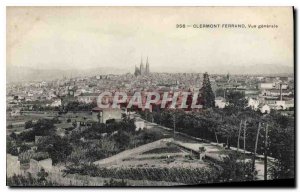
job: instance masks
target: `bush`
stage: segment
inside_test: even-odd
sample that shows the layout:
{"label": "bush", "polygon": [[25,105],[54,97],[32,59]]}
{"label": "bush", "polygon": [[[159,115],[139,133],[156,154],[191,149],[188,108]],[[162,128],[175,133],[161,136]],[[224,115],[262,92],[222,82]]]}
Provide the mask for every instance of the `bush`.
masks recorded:
{"label": "bush", "polygon": [[128,186],[127,183],[128,182],[126,182],[122,179],[121,181],[113,180],[115,179],[110,179],[109,182],[107,181],[104,182],[104,186]]}
{"label": "bush", "polygon": [[12,177],[8,177],[7,180],[7,185],[10,186],[58,186],[60,185],[51,181],[37,179],[32,177],[30,173],[26,176],[18,175],[13,175]]}
{"label": "bush", "polygon": [[162,181],[182,183],[190,184],[211,183],[217,180],[220,174],[218,170],[214,168],[197,168],[193,169],[187,168],[154,168],[156,167],[144,168],[141,167],[137,168],[108,168],[98,167],[92,164],[85,164],[87,165],[73,166],[68,166],[66,170],[64,170],[65,174],[75,174],[88,175],[94,177],[108,177],[116,179],[122,179],[141,180]]}
{"label": "bush", "polygon": [[25,124],[25,129],[32,128],[33,127],[33,123],[32,120],[28,120],[30,121],[26,121]]}

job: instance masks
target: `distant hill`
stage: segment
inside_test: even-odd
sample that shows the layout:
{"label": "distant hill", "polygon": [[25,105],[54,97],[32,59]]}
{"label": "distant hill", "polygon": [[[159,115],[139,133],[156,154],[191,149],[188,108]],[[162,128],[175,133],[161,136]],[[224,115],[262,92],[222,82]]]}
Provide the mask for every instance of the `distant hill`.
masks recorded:
{"label": "distant hill", "polygon": [[218,74],[222,73],[225,74],[223,73],[238,74],[251,74],[255,75],[260,74],[292,74],[294,73],[294,69],[292,67],[280,65],[261,65],[256,64],[256,65],[237,66],[233,65],[229,66],[220,66],[213,68],[207,69],[212,73]]}
{"label": "distant hill", "polygon": [[71,69],[67,70],[51,69],[35,69],[27,67],[17,66],[7,66],[6,71],[6,78],[7,82],[13,82],[30,81],[51,80],[57,79],[65,77],[88,76],[90,76],[102,74],[121,74],[129,72],[129,70],[119,69],[120,68],[106,67],[102,67],[90,69],[81,70]]}
{"label": "distant hill", "polygon": [[[18,66],[14,66],[8,65],[6,69],[6,76],[7,82],[35,81],[59,79],[65,77],[87,76],[91,76],[103,74],[122,74],[130,72],[133,72],[133,68],[127,68],[103,67],[87,69],[82,70],[72,69],[65,70],[55,69],[35,69],[27,67]],[[282,65],[256,65],[242,66],[228,65],[226,66],[222,65],[218,66],[197,64],[194,68],[189,68],[182,66],[175,68],[170,69],[166,68],[159,69],[161,71],[155,70],[152,72],[168,72],[172,73],[175,72],[200,73],[207,72],[211,74],[228,74],[226,73],[235,74],[239,74],[243,75],[248,74],[258,75],[263,74],[269,75],[284,74],[293,74],[294,70],[293,67],[286,66]]]}
{"label": "distant hill", "polygon": [[[274,74],[272,75],[281,74],[291,74],[295,73],[293,67],[286,66],[282,65],[271,65],[267,64],[263,65],[259,64],[253,65],[247,65],[243,66],[237,65],[205,65],[198,64],[193,67],[194,68],[182,66],[175,68],[173,68],[174,72],[180,72],[185,73],[183,72],[192,73],[200,73],[207,72],[211,74],[228,74],[226,73],[235,74],[239,74],[243,75],[247,74],[254,75],[261,75],[259,74],[265,75]],[[163,72],[168,72],[168,69],[163,68]]]}

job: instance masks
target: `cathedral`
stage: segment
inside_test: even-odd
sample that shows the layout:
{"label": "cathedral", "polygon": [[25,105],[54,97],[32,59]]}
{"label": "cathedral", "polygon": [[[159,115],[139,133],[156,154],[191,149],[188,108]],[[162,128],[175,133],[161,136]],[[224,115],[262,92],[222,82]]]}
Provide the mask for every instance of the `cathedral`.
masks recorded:
{"label": "cathedral", "polygon": [[141,59],[140,67],[138,68],[139,67],[135,67],[135,70],[134,75],[137,76],[141,76],[139,75],[144,76],[151,74],[150,73],[149,67],[148,56],[146,62],[146,67],[144,66],[142,58]]}

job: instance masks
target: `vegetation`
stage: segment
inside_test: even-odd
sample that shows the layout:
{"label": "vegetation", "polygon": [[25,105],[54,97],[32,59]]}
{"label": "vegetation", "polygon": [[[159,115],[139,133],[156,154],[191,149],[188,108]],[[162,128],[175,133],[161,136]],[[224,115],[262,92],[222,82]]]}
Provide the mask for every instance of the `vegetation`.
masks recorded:
{"label": "vegetation", "polygon": [[[242,93],[238,92],[228,92],[227,99],[230,104],[223,109],[212,108],[203,110],[199,112],[187,112],[179,110],[173,111],[169,110],[153,111],[152,113],[140,112],[141,116],[147,120],[153,120],[157,123],[166,127],[173,128],[174,124],[174,113],[175,115],[176,130],[183,133],[209,141],[220,143],[224,143],[228,147],[235,147],[252,152],[252,153],[263,154],[266,146],[264,145],[266,128],[268,125],[268,142],[267,151],[268,155],[278,160],[274,165],[270,167],[269,173],[275,178],[293,178],[295,166],[294,163],[294,125],[294,117],[286,116],[281,115],[279,112],[273,111],[269,114],[262,114],[258,111],[254,111],[251,109],[246,107],[246,102]],[[259,124],[261,124],[260,130],[259,128]]]}
{"label": "vegetation", "polygon": [[197,168],[193,169],[187,168],[141,168],[121,168],[123,169],[115,168],[100,168],[95,165],[91,164],[90,165],[68,166],[66,170],[65,169],[65,174],[75,174],[77,173],[83,175],[88,175],[94,177],[101,177],[119,179],[145,180],[174,182],[190,184],[211,183],[217,181],[220,174],[219,170],[215,168]]}
{"label": "vegetation", "polygon": [[178,153],[182,152],[178,147],[174,146],[169,146],[171,147],[166,147],[156,148],[145,152],[142,154],[154,154],[169,153]]}
{"label": "vegetation", "polygon": [[67,158],[71,153],[72,151],[72,147],[68,141],[67,138],[63,138],[59,136],[55,135],[54,135],[50,137],[43,137],[39,142],[37,146],[37,151],[40,152],[47,152],[52,160],[53,164],[55,164],[59,162],[65,162]]}
{"label": "vegetation", "polygon": [[294,178],[295,176],[295,138],[295,127],[293,119],[278,114],[274,114],[274,125],[270,128],[268,148],[269,146],[269,153],[270,155],[276,158],[276,160],[274,164],[270,166],[270,170],[271,176],[274,179]]}
{"label": "vegetation", "polygon": [[49,154],[45,152],[38,152],[30,151],[26,151],[19,154],[19,159],[20,163],[29,163],[30,159],[34,159],[38,161],[43,160],[49,158]]}
{"label": "vegetation", "polygon": [[17,175],[13,175],[12,177],[8,177],[7,180],[7,185],[10,186],[47,186],[59,186],[59,184],[49,181],[46,179],[48,175],[44,170],[42,170],[38,173],[38,177],[36,178],[32,177],[32,176],[29,172],[27,176]]}
{"label": "vegetation", "polygon": [[33,127],[33,123],[32,120],[28,120],[30,121],[25,122],[25,129],[27,129]]}
{"label": "vegetation", "polygon": [[[56,118],[50,120],[44,119],[39,120],[35,123],[30,122],[26,123],[33,129],[27,129],[18,135],[14,133],[8,136],[7,145],[7,152],[13,155],[18,155],[22,163],[28,163],[31,158],[43,159],[50,158],[52,159],[53,164],[70,162],[76,164],[93,162],[116,154],[124,150],[133,148],[162,138],[162,135],[158,132],[150,130],[141,130],[137,131],[133,120],[125,118],[121,122],[112,121],[106,124],[100,123],[93,123],[91,126],[81,130],[73,130],[70,134],[63,137],[57,135],[54,123],[60,121]],[[24,143],[36,141],[36,151],[30,151],[30,147]],[[35,136],[42,136],[35,140]]]}
{"label": "vegetation", "polygon": [[72,145],[73,149],[71,153],[68,157],[69,161],[75,164],[93,162],[116,154],[122,151],[136,147],[148,143],[155,141],[162,138],[162,135],[158,132],[151,130],[145,130],[135,131],[135,126],[132,120],[124,120],[121,122],[113,122],[107,125],[103,124],[94,124],[90,127],[81,132],[72,132],[69,138],[70,144]]}
{"label": "vegetation", "polygon": [[64,109],[66,112],[69,111],[90,111],[95,107],[97,107],[97,103],[96,102],[88,103],[89,104],[79,102],[77,101],[70,101],[72,102],[68,102]]}
{"label": "vegetation", "polygon": [[203,78],[203,82],[201,90],[201,94],[202,102],[204,108],[210,108],[215,106],[215,96],[212,90],[210,82],[208,73],[204,73]]}
{"label": "vegetation", "polygon": [[253,170],[255,171],[253,173],[252,165],[252,161],[244,162],[242,159],[241,155],[235,152],[231,152],[226,156],[222,162],[218,162],[219,166],[223,169],[222,174],[221,174],[219,179],[223,182],[236,181],[234,182],[241,181],[248,181],[255,180],[256,174],[257,176],[257,171]]}
{"label": "vegetation", "polygon": [[27,126],[29,124],[30,126],[31,127],[32,125],[32,130],[28,130],[21,132],[16,139],[20,141],[31,142],[35,140],[35,136],[50,136],[55,134],[55,128],[54,123],[57,121],[54,119],[41,119],[34,123],[33,125],[33,123],[29,121],[29,123],[27,122]]}
{"label": "vegetation", "polygon": [[110,179],[109,181],[105,181],[104,184],[104,186],[128,186],[127,182],[122,179],[121,181],[113,180],[115,179]]}

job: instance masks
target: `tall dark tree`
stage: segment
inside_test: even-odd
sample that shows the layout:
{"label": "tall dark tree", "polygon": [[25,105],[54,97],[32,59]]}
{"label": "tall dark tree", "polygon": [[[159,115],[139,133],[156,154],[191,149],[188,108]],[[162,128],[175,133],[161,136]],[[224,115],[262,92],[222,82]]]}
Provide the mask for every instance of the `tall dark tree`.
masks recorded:
{"label": "tall dark tree", "polygon": [[215,96],[212,90],[210,82],[208,73],[204,73],[203,78],[203,83],[202,87],[200,91],[201,91],[202,100],[202,104],[204,108],[211,108],[215,106]]}

